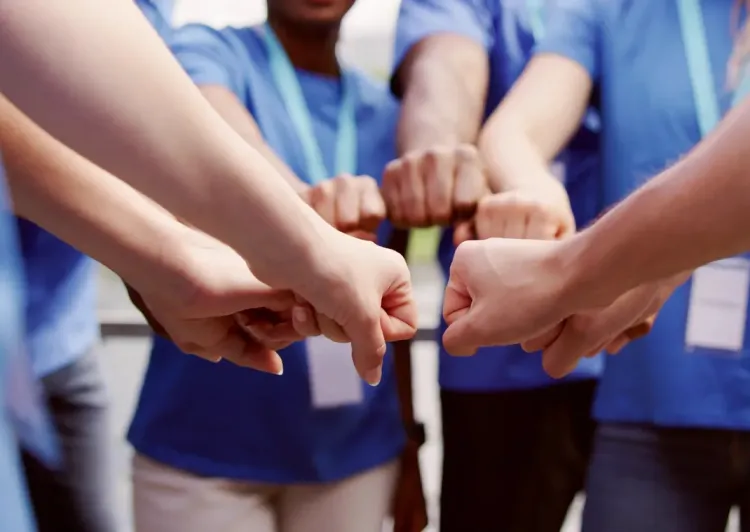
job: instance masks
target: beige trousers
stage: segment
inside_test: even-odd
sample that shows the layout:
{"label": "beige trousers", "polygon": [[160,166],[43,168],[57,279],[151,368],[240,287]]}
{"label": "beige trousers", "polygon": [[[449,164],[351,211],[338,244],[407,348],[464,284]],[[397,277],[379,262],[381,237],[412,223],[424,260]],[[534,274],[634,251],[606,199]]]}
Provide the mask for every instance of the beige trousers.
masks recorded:
{"label": "beige trousers", "polygon": [[223,479],[200,477],[159,463],[138,454],[133,458],[133,495],[135,532],[381,532],[384,520],[389,514],[398,474],[398,460],[341,481],[326,484],[308,485],[275,485],[241,482]]}

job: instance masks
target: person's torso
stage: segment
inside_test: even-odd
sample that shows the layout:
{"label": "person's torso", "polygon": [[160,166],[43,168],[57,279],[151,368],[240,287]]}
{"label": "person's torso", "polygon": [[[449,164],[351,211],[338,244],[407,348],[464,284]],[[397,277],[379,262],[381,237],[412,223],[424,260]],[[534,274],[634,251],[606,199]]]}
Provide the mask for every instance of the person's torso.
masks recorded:
{"label": "person's torso", "polygon": [[[486,391],[541,387],[559,382],[549,377],[542,368],[540,354],[527,354],[518,346],[482,348],[472,357],[453,357],[440,347],[440,385],[446,389]],[[485,115],[489,116],[505,96],[522,72],[530,57],[535,44],[530,3],[519,1],[486,0],[477,4],[477,9],[483,9],[482,17],[491,20],[494,41],[489,49],[490,75]],[[569,147],[559,157],[557,167],[563,167],[566,186],[578,227],[583,228],[595,218],[602,209],[600,167],[599,169],[597,118],[592,110],[585,124],[573,138]],[[601,356],[582,360],[578,367],[566,380],[598,378],[603,365]],[[448,230],[443,233],[438,253],[441,267],[447,277],[455,250],[452,241],[452,231]],[[440,334],[447,328],[445,322],[441,319]]]}
{"label": "person's torso", "polygon": [[[329,481],[344,478],[397,456],[404,442],[391,354],[386,357],[381,385],[372,388],[357,379],[355,386],[361,387],[360,399],[340,407],[316,408],[313,403],[307,342],[296,343],[280,352],[284,365],[284,376],[273,376],[233,366],[225,362],[214,364],[180,353],[172,343],[156,338],[137,411],[129,436],[138,450],[157,459],[200,474],[281,483]],[[269,71],[267,53],[257,28],[225,29],[221,33],[240,49],[246,90],[237,95],[258,123],[269,146],[302,178],[308,173],[300,141]],[[388,92],[359,74],[353,73],[357,131],[357,173],[380,179],[382,171],[395,154],[395,126],[399,109]],[[340,88],[338,80],[303,72],[296,72],[312,118],[314,131],[327,167],[332,168],[337,135]],[[388,231],[384,225],[381,242]]]}
{"label": "person's torso", "polygon": [[[599,3],[603,140],[605,175],[605,196],[609,204],[618,201],[684,155],[700,141],[701,135],[676,0],[654,0],[642,2],[608,0]],[[679,288],[661,310],[651,333],[627,346],[619,356],[608,358],[595,409],[596,416],[603,420],[645,422],[674,426],[750,429],[750,354],[745,316],[739,318],[742,348],[738,349],[707,349],[691,340],[707,328],[712,335],[736,319],[704,312],[697,302],[702,300],[694,279]],[[730,107],[732,95],[726,84],[726,70],[732,46],[732,0],[702,0],[701,5],[715,90],[722,113]],[[747,309],[747,288],[740,280],[734,286]],[[692,316],[693,323],[688,327],[688,316]]]}
{"label": "person's torso", "polygon": [[3,172],[0,164],[0,414],[0,498],[2,509],[2,521],[4,529],[22,532],[30,532],[34,529],[26,495],[27,491],[22,479],[20,455],[18,445],[18,436],[14,431],[9,410],[11,369],[16,357],[25,356],[21,346],[23,333],[22,298],[22,275],[20,269],[14,222],[8,211],[7,197]]}
{"label": "person's torso", "polygon": [[16,218],[26,283],[26,315],[27,347],[30,353],[35,373],[39,376],[45,376],[73,362],[86,353],[96,343],[99,333],[96,311],[97,298],[95,270],[95,263],[89,258],[31,222]]}

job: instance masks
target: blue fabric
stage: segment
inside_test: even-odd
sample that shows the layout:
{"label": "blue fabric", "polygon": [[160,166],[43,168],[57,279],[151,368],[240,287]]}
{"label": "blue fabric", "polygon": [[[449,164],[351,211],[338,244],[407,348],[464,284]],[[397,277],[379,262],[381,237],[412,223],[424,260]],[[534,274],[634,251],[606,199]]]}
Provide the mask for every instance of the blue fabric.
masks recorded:
{"label": "blue fabric", "polygon": [[[580,63],[602,88],[601,102],[606,202],[614,203],[685,154],[701,139],[681,34],[676,4],[672,1],[633,2],[624,0],[566,0],[550,20],[554,21],[539,51],[559,54]],[[620,356],[608,359],[594,413],[600,420],[654,423],[658,425],[750,429],[750,366],[747,332],[742,352],[727,354],[699,349],[686,350],[684,342],[688,304],[691,285],[687,284],[677,290],[661,311],[653,330],[648,336],[629,345]],[[722,113],[729,108],[733,96],[726,88],[726,67],[733,45],[729,27],[733,2],[729,0],[703,0],[702,5],[715,86]]]}
{"label": "blue fabric", "polygon": [[[531,29],[531,18],[525,2],[489,0],[402,0],[396,35],[395,64],[396,70],[411,48],[424,38],[441,33],[457,34],[475,41],[487,50],[490,62],[490,79],[485,115],[491,114],[523,70],[535,44]],[[527,354],[518,346],[482,349],[473,357],[451,357],[441,347],[440,362],[440,384],[445,389],[484,391],[533,388],[550,385],[556,382],[543,372],[540,354]],[[597,121],[593,114],[588,127],[582,127],[560,159],[567,167],[566,183],[578,227],[584,227],[594,219],[601,209],[598,136],[594,128]],[[601,357],[582,360],[578,367],[566,380],[595,379],[601,373],[603,364]],[[446,277],[455,251],[450,230],[443,234],[439,251],[439,260]],[[445,328],[445,323],[441,322],[441,335]]]}
{"label": "blue fabric", "polygon": [[747,461],[750,456],[750,441],[731,431],[710,431],[690,429],[670,429],[638,424],[602,424],[597,430],[587,483],[587,495],[582,521],[582,532],[709,532],[726,530],[729,512],[736,504],[744,521],[750,508],[750,489],[747,484]]}
{"label": "blue fabric", "polygon": [[22,296],[22,284],[14,222],[9,214],[4,174],[0,165],[0,513],[3,530],[22,532],[30,532],[35,529],[28,504],[26,488],[22,478],[19,450],[10,415],[9,399],[10,369],[14,357],[23,356],[21,345],[23,329]]}
{"label": "blue fabric", "polygon": [[151,24],[162,38],[167,40],[172,31],[171,23],[172,15],[174,8],[174,0],[135,0],[137,5]]}
{"label": "blue fabric", "polygon": [[41,378],[72,363],[91,349],[98,339],[99,331],[96,310],[97,299],[95,269],[95,264],[91,259],[27,220],[17,219],[22,257],[26,280],[26,317],[27,345],[35,374]]}
{"label": "blue fabric", "polygon": [[[315,411],[311,404],[305,343],[298,343],[280,352],[284,362],[284,375],[279,377],[239,368],[225,362],[214,364],[180,353],[172,343],[156,338],[136,413],[128,437],[138,451],[172,466],[203,475],[277,483],[322,482],[344,478],[389,461],[399,454],[404,444],[392,359],[387,355],[381,384],[374,388],[364,385],[364,402],[360,405]],[[172,42],[173,52],[197,85],[221,85],[232,91],[254,116],[271,148],[302,178],[306,178],[306,162],[298,139],[269,73],[266,52],[257,28],[214,30],[204,26],[190,25],[175,31]],[[399,107],[384,87],[377,86],[359,73],[354,73],[360,173],[379,178],[387,162],[395,156],[394,133]],[[334,167],[340,83],[335,79],[298,71],[300,83],[313,118],[313,127],[328,167]],[[389,231],[384,225],[381,238]]]}

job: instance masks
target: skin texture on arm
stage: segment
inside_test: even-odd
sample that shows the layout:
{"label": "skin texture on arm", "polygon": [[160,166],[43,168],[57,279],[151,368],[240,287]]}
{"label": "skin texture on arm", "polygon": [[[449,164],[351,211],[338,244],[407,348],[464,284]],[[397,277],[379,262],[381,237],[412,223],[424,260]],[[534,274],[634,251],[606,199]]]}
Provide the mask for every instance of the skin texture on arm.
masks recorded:
{"label": "skin texture on arm", "polygon": [[[567,296],[572,310],[607,304],[629,289],[647,282],[671,276],[716,260],[750,250],[750,151],[748,144],[750,137],[750,100],[731,111],[714,132],[677,164],[653,179],[605,215],[588,229],[567,243],[561,251],[566,260],[575,258]],[[596,270],[601,275],[588,275]]]}
{"label": "skin texture on arm", "polygon": [[549,165],[569,141],[580,125],[587,109],[592,89],[592,81],[585,69],[572,60],[554,54],[540,54],[531,60],[519,79],[487,121],[480,135],[478,146],[487,166],[494,191],[529,187],[537,185],[539,180],[547,181],[550,176]]}
{"label": "skin texture on arm", "polygon": [[[282,181],[269,163],[232,131],[207,103],[130,0],[75,0],[63,3],[32,0],[21,2],[3,0],[0,4],[2,92],[31,118],[69,146],[162,204],[173,213],[231,245],[248,259],[261,258],[281,270],[288,261],[288,248],[307,250],[332,232]],[[259,230],[246,231],[249,225]],[[124,60],[138,56],[138,61]]]}
{"label": "skin texture on arm", "polygon": [[[281,362],[276,354],[245,334],[232,317],[234,313],[260,307],[290,312],[296,300],[291,292],[270,289],[255,279],[243,259],[226,246],[181,224],[164,209],[60,143],[37,126],[5,99],[0,96],[0,143],[16,213],[33,221],[113,269],[140,292],[164,323],[169,333],[183,350],[213,360],[226,358],[238,364],[277,373],[281,370]],[[288,322],[289,341],[297,340]]]}
{"label": "skin texture on arm", "polygon": [[199,85],[199,90],[215,110],[240,136],[260,153],[298,194],[304,194],[311,188],[298,178],[294,173],[276,154],[266,143],[256,122],[244,106],[231,91],[221,85]]}
{"label": "skin texture on arm", "polygon": [[251,266],[255,276],[271,286],[290,289],[343,328],[352,344],[355,367],[372,384],[379,382],[386,342],[411,337],[415,332],[416,315],[408,269],[400,255],[338,232],[311,210],[263,157],[222,120],[186,75],[131,0],[72,0],[65,2],[0,0],[0,90],[33,120],[69,146],[167,208],[172,213],[233,247]]}
{"label": "skin texture on arm", "polygon": [[[408,53],[395,75],[394,86],[402,96],[402,105],[397,136],[399,153],[403,154],[413,150],[427,149],[435,146],[474,143],[480,128],[483,115],[489,77],[489,65],[486,51],[479,44],[468,38],[447,33],[430,36],[417,43]],[[461,102],[461,105],[448,105],[447,102]]]}
{"label": "skin texture on arm", "polygon": [[474,143],[481,124],[487,91],[489,68],[487,53],[482,46],[469,38],[448,33],[439,33],[422,39],[408,53],[395,74],[394,86],[402,95],[402,106],[397,135],[398,159],[389,164],[383,176],[383,192],[390,218],[396,226],[403,228],[448,225],[455,220],[470,218],[480,198],[487,193],[486,181]]}

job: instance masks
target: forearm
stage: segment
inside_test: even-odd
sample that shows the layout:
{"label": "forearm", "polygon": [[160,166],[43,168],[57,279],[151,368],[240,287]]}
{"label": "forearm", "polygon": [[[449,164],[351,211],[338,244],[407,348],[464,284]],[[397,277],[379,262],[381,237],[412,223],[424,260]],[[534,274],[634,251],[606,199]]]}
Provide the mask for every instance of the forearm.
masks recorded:
{"label": "forearm", "polygon": [[290,251],[297,254],[293,263],[306,264],[303,255],[322,242],[330,229],[290,188],[257,152],[245,142],[211,109],[130,0],[71,0],[65,3],[42,0],[0,0],[0,52],[3,74],[0,90],[46,129],[73,148],[165,206],[175,214],[231,245],[252,263],[270,271],[290,263]]}
{"label": "forearm", "polygon": [[646,282],[696,268],[711,261],[750,250],[750,182],[747,178],[750,165],[750,151],[747,140],[750,136],[750,102],[746,102],[727,117],[713,134],[695,148],[686,158],[651,181],[604,216],[591,227],[570,241],[564,248],[576,280],[570,284],[576,286],[583,306],[607,303],[628,289]]}
{"label": "forearm", "polygon": [[[0,104],[0,139],[3,149],[3,157],[16,214],[32,221],[104,264],[132,283],[142,287],[163,287],[185,278],[179,274],[185,265],[182,261],[180,237],[190,231],[160,207],[125,184],[83,158],[51,137],[5,101]],[[184,288],[175,286],[175,291]]]}
{"label": "forearm", "polygon": [[399,70],[398,84],[403,88],[402,109],[397,133],[398,149],[400,154],[437,146],[452,146],[463,143],[474,143],[482,123],[488,83],[489,67],[486,51],[478,44],[466,38],[454,35],[442,34],[429,37],[414,47]]}
{"label": "forearm", "polygon": [[298,194],[304,194],[310,187],[295,174],[289,166],[272,150],[263,137],[259,128],[243,105],[227,88],[218,86],[200,86],[200,90],[214,109],[240,136],[260,153]]}

